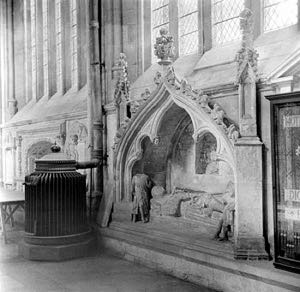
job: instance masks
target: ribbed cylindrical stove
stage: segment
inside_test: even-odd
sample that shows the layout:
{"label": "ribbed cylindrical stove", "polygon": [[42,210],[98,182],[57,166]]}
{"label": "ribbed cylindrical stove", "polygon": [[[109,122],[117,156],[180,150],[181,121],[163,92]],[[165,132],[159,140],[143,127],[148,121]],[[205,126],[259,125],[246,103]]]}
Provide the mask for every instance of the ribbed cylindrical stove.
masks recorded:
{"label": "ribbed cylindrical stove", "polygon": [[62,260],[82,256],[86,254],[92,243],[91,232],[87,224],[86,203],[86,177],[76,171],[76,161],[68,159],[64,154],[60,152],[60,147],[55,145],[51,148],[53,153],[47,155],[36,161],[36,167],[35,172],[25,177],[25,230],[24,241],[20,246],[20,250],[24,257],[35,260]]}

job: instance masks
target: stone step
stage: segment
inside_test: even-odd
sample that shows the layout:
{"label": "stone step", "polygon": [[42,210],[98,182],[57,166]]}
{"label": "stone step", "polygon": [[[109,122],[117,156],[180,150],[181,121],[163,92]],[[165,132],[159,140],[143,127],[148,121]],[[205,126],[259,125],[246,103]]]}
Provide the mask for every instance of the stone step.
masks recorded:
{"label": "stone step", "polygon": [[156,270],[164,272],[194,283],[203,285],[219,291],[271,291],[275,292],[292,291],[299,291],[300,281],[298,275],[284,271],[278,270],[274,268],[272,262],[264,261],[253,261],[233,260],[232,245],[213,241],[201,234],[199,236],[192,231],[182,230],[181,235],[170,227],[169,230],[164,226],[160,226],[153,224],[115,222],[110,223],[109,228],[98,228],[98,243],[101,249],[107,250],[128,260],[143,264]]}
{"label": "stone step", "polygon": [[234,259],[234,254],[233,247],[231,242],[220,242],[210,239],[207,234],[200,233],[198,234],[192,231],[179,233],[177,230],[165,230],[157,225],[153,225],[141,223],[130,223],[112,222],[106,234],[121,239],[129,240],[132,244],[137,243],[147,245],[168,251],[171,251],[182,254],[191,251],[198,253],[201,258],[203,254],[208,254],[212,256],[225,257],[223,258]]}
{"label": "stone step", "polygon": [[200,216],[194,216],[193,218],[189,218],[160,216],[151,216],[150,220],[156,223],[160,223],[164,225],[166,221],[168,224],[172,225],[181,230],[186,228],[191,229],[189,228],[194,229],[198,231],[199,232],[207,232],[205,233],[212,232],[212,235],[216,229],[217,223],[207,218]]}

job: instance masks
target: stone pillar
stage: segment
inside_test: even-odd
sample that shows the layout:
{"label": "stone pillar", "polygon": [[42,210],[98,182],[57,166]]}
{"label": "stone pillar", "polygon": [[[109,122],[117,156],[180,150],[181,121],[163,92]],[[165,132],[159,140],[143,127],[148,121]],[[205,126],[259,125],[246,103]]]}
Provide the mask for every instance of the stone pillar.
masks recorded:
{"label": "stone pillar", "polygon": [[1,101],[0,99],[1,105],[1,119],[0,123],[3,124],[5,123],[7,114],[6,115],[7,101],[7,59],[6,54],[7,56],[6,41],[6,30],[7,32],[6,23],[6,2],[2,1],[0,1],[0,93]]}
{"label": "stone pillar", "polygon": [[247,8],[240,13],[240,26],[242,33],[242,47],[238,52],[236,57],[237,65],[237,83],[239,87],[239,124],[241,137],[235,144],[236,163],[237,167],[236,171],[237,175],[236,180],[236,205],[235,228],[235,257],[242,259],[258,259],[267,258],[267,254],[265,251],[265,244],[263,236],[263,220],[262,165],[262,144],[260,140],[257,136],[256,103],[257,60],[258,55],[253,46],[253,13]]}
{"label": "stone pillar", "polygon": [[21,149],[22,143],[22,136],[18,136],[17,139],[17,177],[20,178],[22,177],[22,147]]}
{"label": "stone pillar", "polygon": [[119,56],[119,55],[122,51],[122,33],[121,16],[122,18],[121,11],[121,0],[112,0],[113,12],[113,56],[115,61]]}
{"label": "stone pillar", "polygon": [[17,100],[15,99],[14,82],[14,55],[13,34],[13,8],[12,10],[13,1],[11,0],[6,2],[8,3],[7,10],[7,48],[8,56],[7,54],[8,60],[8,93],[8,106],[9,118],[12,118],[18,110],[17,105]]}
{"label": "stone pillar", "polygon": [[2,132],[2,128],[0,128],[0,187],[4,186],[3,185],[3,162],[2,164],[3,160],[3,147]]}
{"label": "stone pillar", "polygon": [[15,175],[16,185],[16,189],[20,191],[22,190],[22,184],[24,177],[23,179],[22,172],[22,136],[17,136],[16,141],[16,164],[16,171]]}
{"label": "stone pillar", "polygon": [[[98,159],[99,161],[103,161],[103,129],[104,131],[102,112],[102,87],[100,71],[100,54],[99,27],[100,29],[99,20],[99,12],[101,16],[101,2],[99,8],[99,1],[95,0],[91,0],[89,3],[89,46],[88,66],[89,70],[88,91],[89,89],[88,104],[88,117],[90,121],[88,122],[91,128],[89,128],[89,136],[90,134],[92,144],[91,159]],[[93,179],[94,179],[92,197],[92,219],[96,219],[98,208],[103,192],[103,167],[101,162],[95,169]]]}

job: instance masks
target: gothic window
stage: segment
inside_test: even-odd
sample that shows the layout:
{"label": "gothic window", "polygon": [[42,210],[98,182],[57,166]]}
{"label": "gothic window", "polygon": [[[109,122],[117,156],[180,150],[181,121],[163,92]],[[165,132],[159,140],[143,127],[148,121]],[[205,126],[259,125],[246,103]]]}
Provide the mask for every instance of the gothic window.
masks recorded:
{"label": "gothic window", "polygon": [[239,23],[239,13],[243,10],[244,6],[244,1],[238,0],[212,0],[211,4],[212,20],[212,45],[215,46],[221,45],[229,42],[237,40],[241,38]]}
{"label": "gothic window", "polygon": [[[199,32],[201,25],[203,29],[210,29],[206,18],[210,17],[211,26],[211,33],[204,31],[205,36],[212,34],[212,45],[216,46],[240,39],[239,15],[244,7],[244,1],[238,0],[212,0],[207,3],[199,0],[151,0],[151,7],[152,12],[151,17],[152,39],[152,61],[156,60],[153,54],[153,46],[161,28],[166,27],[174,38],[176,48],[179,56],[197,53],[203,44],[200,44],[200,40],[204,37]],[[206,12],[211,11],[211,15],[207,16]],[[200,19],[203,14],[206,20]],[[209,47],[211,45],[205,44]]]}
{"label": "gothic window", "polygon": [[297,23],[298,19],[298,0],[263,0],[263,28],[264,32],[270,31],[283,28]]}
{"label": "gothic window", "polygon": [[179,49],[179,55],[181,56],[198,52],[199,42],[199,0],[152,0],[151,5],[152,15],[151,13],[152,27],[152,61],[156,61],[156,57],[153,54],[153,46],[156,40],[159,35],[159,31],[162,27],[166,27],[174,37],[176,41],[176,48]]}
{"label": "gothic window", "polygon": [[178,3],[179,25],[179,55],[185,55],[198,52],[199,39],[198,35],[199,31],[198,16],[198,0],[179,0]]}
{"label": "gothic window", "polygon": [[161,28],[166,27],[169,31],[169,0],[152,0],[151,3],[151,11],[152,9],[151,17],[152,37],[152,61],[156,60],[156,58],[154,55],[154,51],[153,47],[157,37],[160,35],[159,32]]}

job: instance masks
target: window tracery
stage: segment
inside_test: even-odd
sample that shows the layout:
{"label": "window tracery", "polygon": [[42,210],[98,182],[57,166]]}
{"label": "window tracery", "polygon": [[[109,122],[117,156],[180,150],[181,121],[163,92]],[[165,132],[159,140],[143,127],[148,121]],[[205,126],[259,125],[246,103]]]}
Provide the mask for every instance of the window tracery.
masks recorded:
{"label": "window tracery", "polygon": [[298,22],[298,0],[263,0],[263,19],[264,23],[263,28],[264,32],[266,32],[279,29],[290,26]]}
{"label": "window tracery", "polygon": [[152,11],[151,16],[152,36],[152,59],[153,61],[157,59],[158,58],[154,55],[154,51],[153,47],[155,43],[156,39],[156,37],[159,37],[161,28],[167,28],[168,31],[169,29],[169,0],[152,0],[151,3],[151,9]]}
{"label": "window tracery", "polygon": [[185,55],[198,52],[199,42],[199,27],[198,18],[199,20],[198,11],[198,0],[182,0],[178,2],[178,10],[179,22],[178,20],[179,28],[179,55]]}
{"label": "window tracery", "polygon": [[243,10],[244,6],[244,1],[236,0],[212,0],[211,4],[212,18],[212,45],[215,46],[221,45],[241,38],[240,30],[239,25],[239,13]]}

